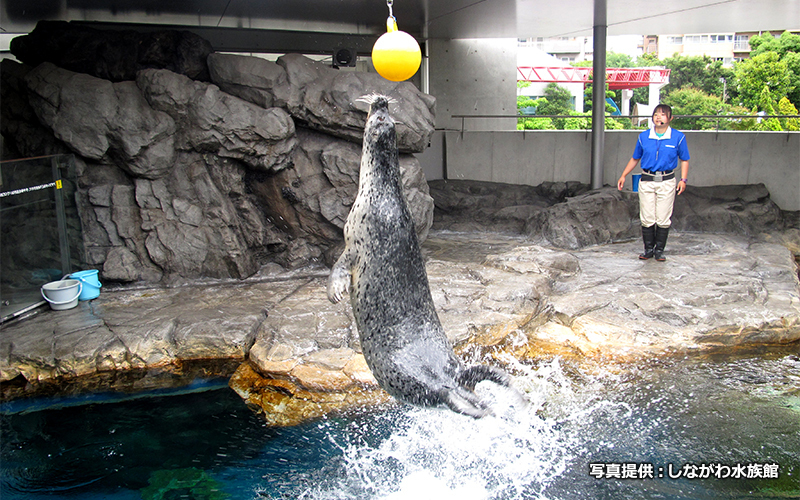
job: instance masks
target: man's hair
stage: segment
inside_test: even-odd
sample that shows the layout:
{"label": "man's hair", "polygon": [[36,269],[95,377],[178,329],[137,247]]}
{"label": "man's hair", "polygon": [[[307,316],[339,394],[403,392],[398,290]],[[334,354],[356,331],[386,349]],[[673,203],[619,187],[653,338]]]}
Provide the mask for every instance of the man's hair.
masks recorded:
{"label": "man's hair", "polygon": [[654,108],[653,113],[653,117],[656,113],[657,112],[662,111],[663,113],[667,115],[668,119],[672,119],[672,109],[669,105],[663,104],[659,104]]}

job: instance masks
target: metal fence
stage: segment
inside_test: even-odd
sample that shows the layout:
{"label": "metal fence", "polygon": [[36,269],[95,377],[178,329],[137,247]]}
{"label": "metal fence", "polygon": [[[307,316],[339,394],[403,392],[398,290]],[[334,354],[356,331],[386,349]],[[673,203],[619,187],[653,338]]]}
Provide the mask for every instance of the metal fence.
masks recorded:
{"label": "metal fence", "polygon": [[[723,125],[733,123],[740,123],[746,120],[752,120],[759,123],[768,119],[784,119],[795,120],[800,127],[800,115],[674,115],[672,120],[714,120],[715,128],[703,128],[699,129],[682,127],[689,130],[729,130]],[[539,115],[535,114],[469,115],[453,114],[452,118],[461,120],[461,132],[466,131],[467,119],[535,119],[540,118],[563,119],[571,119],[578,118],[587,120],[591,129],[592,115]],[[624,120],[631,120],[631,129],[644,129],[648,127],[648,121],[652,115],[606,115],[605,119]]]}

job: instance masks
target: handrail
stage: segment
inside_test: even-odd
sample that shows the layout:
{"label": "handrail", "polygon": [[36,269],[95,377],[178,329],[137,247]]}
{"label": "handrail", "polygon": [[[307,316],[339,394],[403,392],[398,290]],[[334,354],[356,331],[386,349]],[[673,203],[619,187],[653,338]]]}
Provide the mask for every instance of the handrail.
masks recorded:
{"label": "handrail", "polygon": [[8,163],[25,161],[32,160],[47,159],[55,157],[64,156],[69,156],[73,153],[57,153],[59,154],[44,155],[32,157],[27,157],[19,158],[4,160],[0,160],[0,164],[4,163]]}
{"label": "handrail", "polygon": [[[482,119],[486,118],[490,119],[499,118],[513,119],[526,118],[574,118],[579,117],[591,120],[593,119],[592,115],[535,115],[517,114],[513,115],[509,114],[495,115],[471,115],[453,114],[450,118],[461,119],[461,132],[464,132],[465,120],[471,118]],[[673,115],[673,119],[678,118],[691,118],[700,119],[705,118],[726,119],[737,119],[750,118],[762,120],[762,119],[777,118],[800,119],[800,115]],[[650,119],[653,115],[605,115],[606,118],[614,118],[618,119],[629,118],[645,118]]]}

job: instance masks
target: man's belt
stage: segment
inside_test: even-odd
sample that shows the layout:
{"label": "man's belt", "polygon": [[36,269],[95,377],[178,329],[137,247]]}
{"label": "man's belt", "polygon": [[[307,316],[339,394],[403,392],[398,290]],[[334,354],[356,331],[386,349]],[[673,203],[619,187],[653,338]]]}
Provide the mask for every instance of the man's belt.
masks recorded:
{"label": "man's belt", "polygon": [[659,182],[672,179],[675,177],[674,170],[667,172],[656,172],[650,173],[643,171],[641,179],[643,181],[652,181]]}

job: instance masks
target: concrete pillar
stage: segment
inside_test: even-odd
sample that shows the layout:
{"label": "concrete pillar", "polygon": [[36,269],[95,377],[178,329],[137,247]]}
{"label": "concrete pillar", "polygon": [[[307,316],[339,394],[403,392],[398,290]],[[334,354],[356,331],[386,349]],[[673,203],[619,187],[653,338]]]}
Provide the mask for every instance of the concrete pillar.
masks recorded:
{"label": "concrete pillar", "polygon": [[660,89],[667,84],[653,83],[649,84],[648,102],[648,106],[652,109],[660,103]]}
{"label": "concrete pillar", "polygon": [[633,94],[633,89],[622,89],[621,102],[622,106],[621,111],[622,116],[630,116],[630,102],[632,98]]}
{"label": "concrete pillar", "polygon": [[[656,83],[652,83],[649,85],[648,102],[648,107],[651,113],[660,102],[660,89],[667,84]],[[648,127],[653,128],[653,123],[652,118],[648,118]]]}
{"label": "concrete pillar", "polygon": [[592,153],[591,176],[591,189],[600,189],[603,185],[604,130],[605,124],[605,89],[607,18],[606,0],[594,0],[594,28],[593,91]]}

